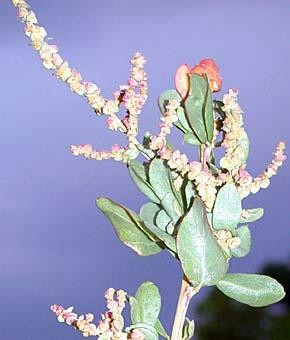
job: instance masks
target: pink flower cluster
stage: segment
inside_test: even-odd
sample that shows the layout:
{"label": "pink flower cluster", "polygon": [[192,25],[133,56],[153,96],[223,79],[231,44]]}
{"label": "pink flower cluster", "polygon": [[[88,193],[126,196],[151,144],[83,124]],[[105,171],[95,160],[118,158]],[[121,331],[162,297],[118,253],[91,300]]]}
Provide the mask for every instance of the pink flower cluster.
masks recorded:
{"label": "pink flower cluster", "polygon": [[79,316],[75,313],[73,311],[73,307],[65,308],[61,306],[57,305],[53,305],[52,304],[51,309],[56,315],[59,322],[64,322],[72,326],[78,330],[82,333],[84,337],[93,336],[97,336],[101,335],[101,331],[96,325],[92,323],[94,319],[94,315],[89,313],[84,315]]}
{"label": "pink flower cluster", "polygon": [[138,117],[146,101],[148,96],[148,92],[147,75],[144,68],[146,61],[144,57],[141,53],[137,52],[131,60],[131,65],[130,78],[128,82],[128,85],[124,92],[122,99],[122,105],[126,108],[127,112],[127,116],[123,119],[123,123],[127,129],[126,133],[128,141],[128,148],[135,148],[138,143],[137,139],[138,129]]}
{"label": "pink flower cluster", "polygon": [[285,149],[285,142],[279,142],[274,153],[274,158],[272,161],[261,174],[254,178],[253,178],[249,172],[245,170],[245,166],[243,166],[239,169],[238,173],[235,177],[235,180],[238,185],[238,189],[240,193],[242,198],[247,197],[250,193],[255,194],[261,189],[266,189],[270,184],[270,178],[277,174],[278,168],[282,166],[283,163],[287,158],[285,154],[284,155]]}
{"label": "pink flower cluster", "polygon": [[213,207],[215,200],[217,191],[217,187],[222,186],[222,181],[218,177],[213,175],[209,170],[207,166],[203,166],[202,162],[193,161],[189,163],[188,157],[184,154],[181,154],[179,150],[171,151],[169,147],[166,147],[161,150],[160,157],[163,159],[167,160],[167,163],[170,169],[177,172],[178,176],[174,179],[174,184],[177,190],[181,190],[180,189],[183,183],[184,178],[187,174],[187,178],[194,183],[199,195],[205,204],[208,210],[211,211]]}
{"label": "pink flower cluster", "polygon": [[[109,129],[122,132],[127,135],[128,145],[125,149],[134,149],[126,159],[138,155],[136,146],[138,142],[136,138],[138,131],[138,115],[146,102],[148,90],[147,77],[144,67],[146,61],[143,55],[139,53],[135,53],[131,61],[130,78],[127,85],[120,85],[119,90],[114,93],[114,99],[108,100],[101,96],[99,88],[93,83],[87,81],[83,81],[81,74],[76,70],[70,67],[69,63],[63,59],[59,53],[59,48],[55,45],[51,45],[45,41],[47,35],[46,30],[42,27],[38,25],[38,21],[35,14],[30,8],[28,4],[25,0],[12,0],[14,5],[18,10],[18,15],[25,24],[25,34],[30,38],[32,46],[39,54],[45,69],[54,70],[57,78],[67,83],[71,90],[75,93],[86,98],[88,103],[95,111],[99,115],[103,114],[108,116],[107,123]],[[94,153],[94,159],[101,159],[114,158],[114,156],[106,154],[101,150],[98,154]],[[127,110],[126,116],[121,120],[117,115],[122,106]],[[84,153],[76,151],[75,154],[82,154]],[[119,160],[119,153],[116,158]]]}
{"label": "pink flower cluster", "polygon": [[129,333],[123,331],[124,325],[124,320],[122,315],[127,299],[127,293],[121,289],[117,291],[111,287],[105,292],[106,304],[108,311],[101,315],[101,320],[96,324],[93,323],[94,315],[90,313],[78,316],[77,314],[73,312],[73,307],[65,308],[58,305],[52,305],[51,309],[56,315],[59,322],[65,322],[81,332],[84,337],[93,336],[97,336],[101,339],[127,339],[144,340],[144,334],[138,330],[133,330]]}
{"label": "pink flower cluster", "polygon": [[164,112],[162,117],[161,118],[160,129],[160,133],[156,136],[151,137],[150,149],[154,151],[158,151],[159,155],[166,151],[166,138],[170,133],[173,123],[177,122],[178,120],[177,112],[176,111],[180,105],[180,104],[177,100],[173,99],[168,101],[168,103],[165,108],[165,112]]}
{"label": "pink flower cluster", "polygon": [[238,91],[230,89],[228,93],[224,95],[223,100],[224,105],[223,109],[225,113],[225,117],[222,128],[225,133],[224,138],[222,145],[226,150],[224,157],[221,158],[220,163],[221,167],[228,170],[231,173],[235,174],[244,162],[246,155],[245,153],[247,152],[243,146],[243,142],[247,137],[246,133],[243,127],[243,122],[242,111],[237,101]]}
{"label": "pink flower cluster", "polygon": [[103,150],[99,151],[94,150],[92,146],[88,144],[84,145],[78,145],[80,146],[73,145],[71,146],[71,150],[74,156],[83,156],[88,159],[100,160],[104,160],[113,159],[117,161],[119,161],[123,160],[126,149],[122,148],[117,144],[113,145],[110,151]]}

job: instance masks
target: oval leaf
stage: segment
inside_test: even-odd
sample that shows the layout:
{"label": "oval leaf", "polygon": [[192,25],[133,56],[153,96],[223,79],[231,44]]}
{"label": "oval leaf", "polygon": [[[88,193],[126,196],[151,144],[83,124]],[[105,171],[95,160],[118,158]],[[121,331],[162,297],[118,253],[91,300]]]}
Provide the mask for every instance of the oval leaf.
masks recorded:
{"label": "oval leaf", "polygon": [[148,203],[147,203],[141,207],[139,215],[142,220],[147,223],[154,226],[157,215],[160,211],[160,206],[154,203],[150,202]]}
{"label": "oval leaf", "polygon": [[177,252],[175,238],[167,233],[161,230],[156,226],[152,224],[152,225],[146,223],[146,226],[149,231],[157,238],[170,250],[175,253]]}
{"label": "oval leaf", "polygon": [[170,217],[169,217],[165,211],[166,210],[162,210],[164,209],[160,210],[156,217],[156,218],[155,222],[158,228],[164,231],[166,231],[166,228],[167,226],[171,221]]}
{"label": "oval leaf", "polygon": [[118,236],[121,241],[136,252],[139,256],[147,256],[156,254],[160,252],[162,248],[150,237],[148,233],[145,232],[145,226],[143,226],[138,219],[138,216],[132,211],[128,209],[123,206],[116,203],[109,199],[105,198],[98,198],[96,202],[98,207],[109,219],[113,225]]}
{"label": "oval leaf", "polygon": [[196,74],[190,74],[190,89],[189,94],[185,101],[185,112],[187,120],[191,129],[197,136],[201,143],[211,142],[213,137],[214,115],[213,110],[213,106],[211,97],[211,93],[209,89],[208,83],[206,79]]}
{"label": "oval leaf", "polygon": [[228,183],[222,187],[218,192],[216,200],[213,211],[213,225],[214,229],[219,230],[232,230],[236,228],[239,222],[242,210],[241,202],[241,198],[239,193],[236,187],[233,183]]}
{"label": "oval leaf", "polygon": [[129,161],[128,166],[129,172],[132,179],[136,185],[145,196],[146,196],[152,201],[156,203],[159,203],[160,201],[154,192],[153,188],[152,187],[147,179],[147,175],[146,173],[145,166],[141,164],[136,161]]}
{"label": "oval leaf", "polygon": [[135,295],[137,301],[140,308],[140,313],[142,322],[154,327],[158,319],[161,307],[161,297],[158,288],[151,282],[145,282],[140,285]]}
{"label": "oval leaf", "polygon": [[191,208],[180,224],[177,236],[177,249],[183,270],[186,276],[193,286],[207,286],[214,285],[223,278],[228,268],[227,260],[222,250],[215,239],[208,223],[205,207],[200,199],[196,198]]}
{"label": "oval leaf", "polygon": [[149,178],[150,184],[151,184],[154,191],[160,200],[161,202],[163,198],[164,198],[166,194],[171,193],[171,182],[169,176],[170,176],[169,171],[165,165],[163,160],[155,158],[151,162],[149,168]]}
{"label": "oval leaf", "polygon": [[181,213],[180,207],[177,201],[172,193],[169,193],[165,195],[161,202],[161,204],[166,212],[172,220],[175,224],[181,216],[182,212]]}
{"label": "oval leaf", "polygon": [[[181,123],[182,129],[185,132],[191,132],[191,129],[186,118],[185,111],[184,113],[184,108],[180,106],[177,110],[177,114],[180,125]],[[175,123],[174,123],[175,125],[177,124]]]}
{"label": "oval leaf", "polygon": [[141,312],[139,304],[136,298],[132,296],[130,296],[129,300],[130,308],[130,312],[131,320],[132,324],[134,324],[142,322]]}
{"label": "oval leaf", "polygon": [[143,205],[140,211],[140,217],[144,222],[146,226],[147,230],[149,230],[151,233],[153,235],[161,242],[170,250],[176,253],[176,245],[174,237],[165,232],[165,228],[164,230],[159,229],[155,224],[155,220],[157,220],[156,215],[158,216],[161,211],[162,213],[162,211],[166,214],[163,210],[159,211],[160,207],[153,203],[151,202],[144,205]]}
{"label": "oval leaf", "polygon": [[[165,165],[163,160],[154,158],[151,162],[149,168],[149,180],[152,187],[154,191],[160,200],[162,205],[166,211],[169,216],[173,219],[173,215],[176,216],[176,213],[171,207],[167,209],[164,205],[171,204],[168,194],[173,195],[172,202],[174,197],[174,203],[178,211],[181,211],[182,197],[180,192],[176,192],[169,169]],[[175,204],[175,200],[177,201]]]}
{"label": "oval leaf", "polygon": [[210,89],[208,80],[206,80],[207,85],[204,99],[203,108],[203,115],[205,123],[207,135],[207,138],[208,142],[212,142],[214,129],[214,114],[212,96],[211,89]]}
{"label": "oval leaf", "polygon": [[261,307],[269,305],[277,302],[281,300],[285,295],[282,285],[272,278],[264,275],[250,274],[228,274],[216,285],[225,295],[242,303],[255,307]]}

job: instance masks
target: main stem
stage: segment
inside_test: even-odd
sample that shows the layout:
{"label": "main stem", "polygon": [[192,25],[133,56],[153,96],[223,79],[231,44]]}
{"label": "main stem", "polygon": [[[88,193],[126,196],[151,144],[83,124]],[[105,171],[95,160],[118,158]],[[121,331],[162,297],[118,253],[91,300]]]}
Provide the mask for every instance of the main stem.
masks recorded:
{"label": "main stem", "polygon": [[185,319],[187,311],[190,301],[193,296],[193,295],[197,293],[197,290],[193,287],[191,285],[185,277],[186,276],[183,276],[181,288],[178,302],[176,311],[175,318],[172,331],[171,340],[178,340],[182,339],[182,332]]}

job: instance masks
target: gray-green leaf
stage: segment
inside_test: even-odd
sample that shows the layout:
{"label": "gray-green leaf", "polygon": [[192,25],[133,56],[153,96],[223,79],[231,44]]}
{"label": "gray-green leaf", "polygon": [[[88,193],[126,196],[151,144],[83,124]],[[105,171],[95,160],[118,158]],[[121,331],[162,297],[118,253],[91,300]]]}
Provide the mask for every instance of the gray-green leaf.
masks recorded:
{"label": "gray-green leaf", "polygon": [[134,324],[142,322],[141,311],[139,304],[136,298],[132,296],[131,295],[129,299],[130,309],[130,314],[132,323]]}
{"label": "gray-green leaf", "polygon": [[184,141],[189,144],[194,145],[199,145],[201,144],[199,140],[194,133],[190,132],[188,132],[184,134]]}
{"label": "gray-green leaf", "polygon": [[153,225],[155,224],[155,220],[157,216],[157,215],[160,211],[160,206],[154,203],[150,202],[145,204],[141,207],[139,215],[142,220],[146,223]]}
{"label": "gray-green leaf", "polygon": [[210,286],[215,284],[223,278],[228,268],[228,262],[221,248],[218,244],[212,233],[209,225],[207,219],[206,211],[203,203],[199,198],[195,198],[194,202],[191,208],[180,224],[177,236],[177,249],[183,270],[186,276],[193,286]]}
{"label": "gray-green leaf", "polygon": [[156,240],[152,240],[152,238],[146,231],[145,227],[139,220],[137,215],[132,211],[119,204],[116,203],[109,199],[105,198],[98,198],[96,202],[98,207],[109,219],[113,225],[118,236],[121,241],[136,252],[141,256],[146,256],[153,255],[159,253],[162,249],[156,242]]}
{"label": "gray-green leaf", "polygon": [[239,222],[242,210],[241,199],[240,195],[236,187],[233,183],[227,183],[219,190],[214,207],[213,212],[213,225],[214,229],[219,230],[234,230]]}
{"label": "gray-green leaf", "polygon": [[187,209],[189,208],[189,207],[192,202],[192,201],[196,195],[195,191],[193,187],[193,183],[192,181],[188,181],[185,188],[185,193]]}
{"label": "gray-green leaf", "polygon": [[159,335],[164,338],[168,340],[170,340],[170,338],[163,326],[160,320],[158,319],[155,325],[155,328]]}
{"label": "gray-green leaf", "polygon": [[155,158],[151,162],[149,168],[149,178],[150,184],[151,184],[154,191],[158,197],[161,202],[165,195],[172,192],[171,188],[171,184],[169,171],[167,167],[165,165],[163,160]]}
{"label": "gray-green leaf", "polygon": [[158,101],[158,105],[161,112],[164,113],[166,109],[166,105],[167,105],[169,100],[174,100],[172,99],[179,101],[177,102],[181,102],[182,99],[176,90],[172,89],[171,89],[164,92],[159,96]]}
{"label": "gray-green leaf", "polygon": [[161,204],[166,212],[172,220],[175,224],[180,217],[181,217],[182,213],[181,209],[173,193],[167,193],[163,198],[161,202]]}
{"label": "gray-green leaf", "polygon": [[263,217],[264,213],[264,209],[262,208],[257,208],[253,209],[247,209],[245,210],[246,216],[243,216],[243,212],[242,215],[240,218],[239,224],[240,223],[248,223],[253,222]]}
{"label": "gray-green leaf", "polygon": [[161,307],[161,297],[158,288],[151,282],[143,282],[138,289],[135,295],[135,297],[138,302],[140,309],[141,322],[145,323],[154,327],[158,319]]}
{"label": "gray-green leaf", "polygon": [[194,320],[190,320],[187,318],[186,317],[183,327],[182,336],[182,340],[189,340],[193,337],[194,333],[195,325]]}
{"label": "gray-green leaf", "polygon": [[156,217],[155,222],[158,228],[162,230],[162,231],[166,231],[167,224],[168,225],[171,221],[171,220],[167,213],[166,213],[164,209],[160,210]]}
{"label": "gray-green leaf", "polygon": [[228,274],[216,285],[225,295],[242,303],[255,307],[261,307],[269,305],[277,302],[281,300],[285,295],[284,287],[274,279],[270,277],[264,275],[250,274]]}
{"label": "gray-green leaf", "polygon": [[175,238],[167,233],[163,231],[153,224],[147,224],[146,222],[146,225],[147,229],[163,243],[167,248],[175,253],[177,252]]}
{"label": "gray-green leaf", "polygon": [[236,236],[240,238],[241,242],[239,246],[230,250],[232,255],[236,257],[243,257],[247,255],[250,251],[251,247],[251,232],[248,226],[246,225],[244,225],[237,229],[236,230]]}
{"label": "gray-green leaf", "polygon": [[214,118],[213,107],[210,90],[208,86],[208,82],[205,78],[195,74],[190,74],[190,89],[189,94],[185,102],[185,112],[187,120],[191,129],[197,136],[201,143],[211,142],[213,137],[213,132]]}
{"label": "gray-green leaf", "polygon": [[[182,106],[180,106],[177,110],[177,114],[179,122],[181,125],[184,132],[188,132],[192,131],[190,127],[186,118],[185,112]],[[175,125],[177,124],[175,123],[174,123]]]}
{"label": "gray-green leaf", "polygon": [[147,178],[147,176],[145,168],[143,165],[136,161],[133,160],[128,163],[128,167],[130,175],[132,179],[136,185],[144,195],[145,195],[152,201],[156,203],[159,203],[160,201],[153,189]]}

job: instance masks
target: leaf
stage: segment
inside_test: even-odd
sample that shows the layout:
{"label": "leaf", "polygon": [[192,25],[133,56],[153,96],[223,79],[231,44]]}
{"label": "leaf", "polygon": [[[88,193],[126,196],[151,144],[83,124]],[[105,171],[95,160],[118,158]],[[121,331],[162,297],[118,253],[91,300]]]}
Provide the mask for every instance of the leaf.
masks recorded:
{"label": "leaf", "polygon": [[141,322],[145,323],[151,326],[155,326],[158,319],[161,307],[161,297],[158,288],[151,282],[143,282],[139,287],[135,295],[136,300],[137,300],[140,307]]}
{"label": "leaf", "polygon": [[185,194],[187,206],[187,210],[191,204],[193,200],[193,199],[196,195],[195,191],[193,187],[193,183],[192,181],[188,181],[185,188]]}
{"label": "leaf", "polygon": [[248,223],[253,222],[263,217],[264,213],[264,209],[262,208],[256,208],[254,209],[246,209],[245,211],[247,215],[246,217],[242,215],[240,218],[239,224],[240,223]]}
{"label": "leaf", "polygon": [[180,207],[177,201],[172,193],[167,193],[164,197],[161,202],[161,204],[166,212],[172,220],[174,224],[176,223],[181,216],[182,214]]}
{"label": "leaf", "polygon": [[152,202],[158,203],[160,202],[147,178],[147,176],[145,168],[143,165],[136,161],[133,160],[128,163],[128,167],[130,175],[132,179],[136,185],[144,195],[148,197]]}
{"label": "leaf", "polygon": [[164,198],[166,194],[171,193],[172,193],[171,188],[171,182],[169,176],[170,176],[168,168],[164,165],[164,161],[160,159],[154,158],[151,162],[149,168],[149,178],[150,184],[151,184],[154,191],[158,197],[161,202],[163,198]]}
{"label": "leaf", "polygon": [[178,174],[174,171],[169,171],[169,178],[171,190],[171,192],[174,196],[177,202],[178,210],[178,211],[182,211],[183,203],[183,197],[181,191],[182,190],[177,191],[175,185],[174,186],[174,181],[178,176]]}
{"label": "leaf", "polygon": [[158,319],[155,325],[155,328],[159,335],[164,338],[168,340],[170,340],[170,338],[163,326],[160,320]]}
{"label": "leaf", "polygon": [[133,325],[129,328],[132,330],[133,329],[138,329],[145,334],[151,339],[158,339],[158,334],[157,336],[156,332],[160,334],[162,336],[168,339],[169,339],[167,334],[161,323],[158,319],[155,325],[155,330],[153,330],[153,327],[142,322],[143,319],[141,315],[141,310],[140,305],[138,301],[135,297],[130,296],[129,300],[130,308],[131,321]]}
{"label": "leaf", "polygon": [[174,217],[179,216],[176,212],[181,210],[180,204],[177,202],[182,201],[182,197],[180,193],[177,193],[174,187],[169,169],[166,167],[163,160],[154,158],[151,162],[149,168],[149,180],[152,187],[157,196],[161,202],[161,204],[164,208],[169,216],[174,220]]}
{"label": "leaf", "polygon": [[171,221],[170,217],[169,217],[165,211],[166,210],[162,210],[164,209],[160,210],[156,217],[155,222],[158,228],[164,231],[166,231],[166,227]]}
{"label": "leaf", "polygon": [[[183,107],[181,105],[179,108],[178,106],[177,112],[178,120],[182,127],[185,132],[190,132],[192,131],[190,127],[186,118],[185,112]],[[176,125],[176,123],[173,124]]]}
{"label": "leaf", "polygon": [[187,120],[191,129],[197,136],[201,143],[205,144],[207,141],[211,142],[213,137],[213,130],[214,118],[211,94],[209,89],[207,80],[201,76],[194,74],[190,74],[190,89],[189,94],[184,103],[185,107],[185,112]]}
{"label": "leaf", "polygon": [[231,254],[236,257],[243,257],[247,255],[250,251],[251,247],[251,232],[247,225],[244,225],[237,229],[236,230],[236,236],[240,238],[241,242],[241,244],[237,247],[230,250]]}
{"label": "leaf", "polygon": [[206,91],[203,106],[203,113],[206,129],[208,142],[212,142],[213,138],[214,126],[214,114],[212,96],[211,90],[210,88],[208,79],[206,79]]}
{"label": "leaf", "polygon": [[175,253],[177,253],[176,246],[175,238],[164,231],[160,230],[158,227],[153,224],[150,224],[152,225],[146,223],[146,226],[149,231],[154,235],[163,243],[164,243],[167,248]]}
{"label": "leaf", "polygon": [[136,252],[141,256],[147,256],[156,254],[160,252],[162,248],[156,243],[156,240],[153,241],[151,237],[144,231],[145,228],[140,222],[137,215],[132,211],[128,209],[123,206],[116,203],[109,199],[105,198],[98,198],[96,202],[98,207],[109,219],[113,225],[118,236],[121,241]]}
{"label": "leaf", "polygon": [[131,160],[132,160],[136,159],[139,155],[139,150],[136,148],[130,148],[132,149],[128,149],[124,152],[123,157],[124,161],[127,163]]}
{"label": "leaf", "polygon": [[213,228],[217,230],[234,230],[239,222],[242,210],[241,201],[240,195],[235,185],[231,183],[228,183],[222,187],[218,192],[216,200],[213,211]]}
{"label": "leaf", "polygon": [[249,305],[253,307],[261,307],[269,305],[277,302],[281,300],[285,295],[282,285],[272,278],[264,275],[250,274],[228,274],[216,285],[225,295],[242,303]]}
{"label": "leaf", "polygon": [[160,212],[164,212],[167,217],[169,218],[163,210],[160,211],[160,207],[156,204],[155,204],[151,202],[142,206],[139,216],[144,222],[146,226],[146,229],[150,231],[152,235],[153,235],[167,247],[167,248],[175,253],[177,252],[176,247],[175,238],[170,235],[168,235],[165,231],[166,229],[162,230],[158,228],[155,224],[156,224],[155,220],[157,220],[156,215],[158,216]]}
{"label": "leaf", "polygon": [[134,324],[142,322],[141,313],[140,307],[138,302],[136,298],[132,296],[131,295],[129,299],[130,309],[130,314],[132,323]]}
{"label": "leaf", "polygon": [[157,216],[157,215],[160,211],[160,206],[154,203],[150,202],[148,203],[147,203],[141,207],[139,215],[142,220],[147,223],[153,225],[155,224],[155,220]]}
{"label": "leaf", "polygon": [[199,145],[201,144],[199,140],[194,133],[190,132],[188,132],[184,134],[184,141],[189,144],[194,145]]}
{"label": "leaf", "polygon": [[182,336],[182,340],[189,340],[193,337],[194,333],[195,325],[194,320],[190,320],[187,318],[185,318],[185,321],[183,327]]}
{"label": "leaf", "polygon": [[166,105],[168,104],[169,100],[173,100],[172,99],[179,101],[177,102],[181,102],[182,99],[176,90],[172,89],[171,89],[162,93],[158,98],[158,105],[161,112],[162,113],[164,113],[166,110]]}
{"label": "leaf", "polygon": [[193,286],[210,286],[215,284],[223,278],[228,268],[227,260],[221,248],[218,244],[212,233],[209,225],[207,219],[206,211],[203,203],[199,198],[195,198],[194,202],[189,211],[180,224],[177,236],[177,249],[183,270],[186,276]]}

